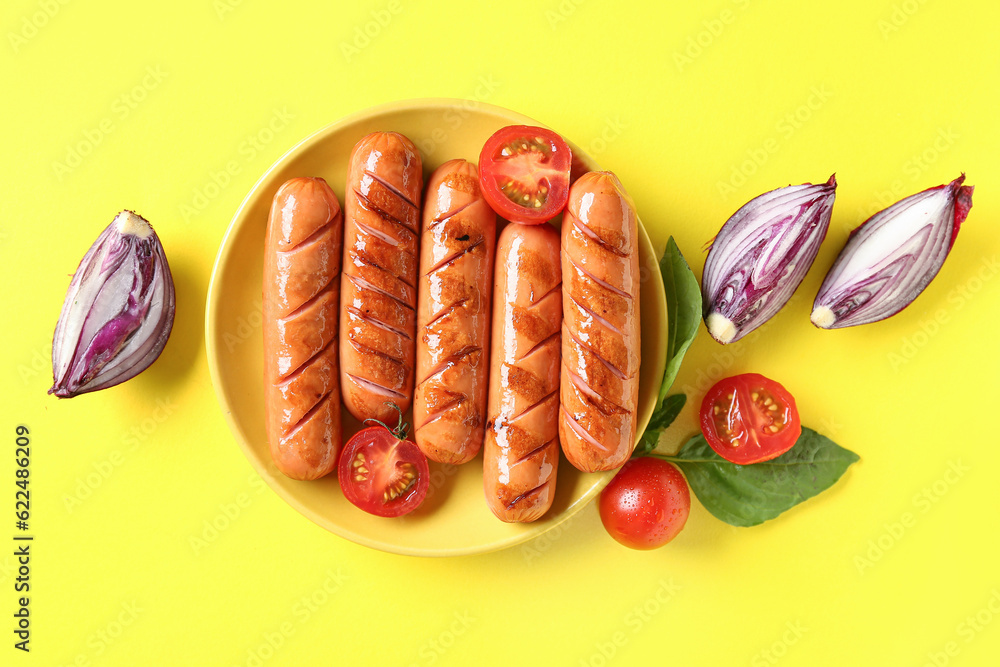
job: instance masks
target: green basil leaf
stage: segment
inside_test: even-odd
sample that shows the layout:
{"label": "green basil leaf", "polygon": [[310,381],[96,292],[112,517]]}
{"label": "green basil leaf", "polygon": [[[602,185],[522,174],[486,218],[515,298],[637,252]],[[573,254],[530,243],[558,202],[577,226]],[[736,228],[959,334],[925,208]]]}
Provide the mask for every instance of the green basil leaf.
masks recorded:
{"label": "green basil leaf", "polygon": [[682,393],[668,396],[653,413],[649,423],[634,451],[633,457],[637,457],[647,455],[655,449],[661,432],[672,424],[682,409],[686,401],[686,395]]}
{"label": "green basil leaf", "polygon": [[684,356],[697,333],[702,317],[702,296],[698,282],[671,235],[668,240],[664,253],[660,260],[660,268],[665,289],[668,314],[667,361],[657,400],[662,402],[678,373]]}
{"label": "green basil leaf", "polygon": [[788,452],[772,460],[745,466],[730,463],[714,452],[701,434],[690,439],[676,457],[662,457],[679,465],[700,502],[716,517],[734,526],[753,526],[774,518],[794,506],[822,492],[834,484],[851,464],[859,460],[857,455],[810,429],[803,427],[798,441]]}

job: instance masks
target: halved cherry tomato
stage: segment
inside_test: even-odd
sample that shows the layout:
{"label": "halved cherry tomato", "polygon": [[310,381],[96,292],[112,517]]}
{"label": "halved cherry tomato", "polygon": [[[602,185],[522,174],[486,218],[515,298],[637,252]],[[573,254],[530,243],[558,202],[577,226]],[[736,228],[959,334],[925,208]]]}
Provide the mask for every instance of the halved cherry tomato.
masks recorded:
{"label": "halved cherry tomato", "polygon": [[603,525],[611,536],[620,543],[633,549],[652,549],[662,546],[673,539],[684,527],[690,511],[690,492],[686,481],[680,471],[670,463],[654,457],[641,457],[627,461],[600,495],[599,511]]}
{"label": "halved cherry tomato", "polygon": [[718,382],[708,391],[701,405],[700,420],[703,434],[714,451],[730,462],[745,466],[779,457],[794,445],[801,433],[800,419],[793,397],[782,385],[759,374],[748,373],[726,378]]}
{"label": "halved cherry tomato", "polygon": [[481,191],[488,204],[504,219],[524,224],[541,224],[551,219],[561,212],[567,203],[572,159],[570,148],[560,136],[551,130],[538,127],[520,125],[505,127],[493,134],[484,144],[479,161]]}
{"label": "halved cherry tomato", "polygon": [[414,442],[405,439],[405,426],[400,415],[400,423],[395,432],[391,432],[385,425],[374,426],[361,430],[348,441],[341,454],[338,467],[339,484],[347,500],[364,511],[383,517],[396,517],[414,510],[426,497],[429,485],[429,469],[426,457]]}

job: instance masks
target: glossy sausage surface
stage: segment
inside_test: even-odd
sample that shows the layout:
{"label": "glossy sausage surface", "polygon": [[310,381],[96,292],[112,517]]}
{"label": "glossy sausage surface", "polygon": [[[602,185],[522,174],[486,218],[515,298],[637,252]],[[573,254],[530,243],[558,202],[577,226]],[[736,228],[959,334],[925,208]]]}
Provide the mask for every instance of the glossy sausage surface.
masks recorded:
{"label": "glossy sausage surface", "polygon": [[611,172],[590,172],[579,178],[571,188],[562,228],[563,308],[561,390],[559,431],[563,452],[572,465],[583,471],[612,470],[622,465],[631,455],[635,444],[640,354],[638,243],[637,217],[632,201],[617,178]]}
{"label": "glossy sausage surface", "polygon": [[484,487],[487,503],[497,517],[508,522],[526,522],[536,520],[550,508],[554,497],[559,451],[557,424],[559,403],[560,330],[562,314],[558,232],[548,224],[531,226],[510,223],[502,232],[497,245],[488,419],[484,447]]}
{"label": "glossy sausage surface", "polygon": [[345,195],[344,250],[344,273],[341,294],[341,383],[345,407],[359,420],[373,418],[395,424],[396,413],[386,402],[392,402],[405,412],[411,404],[414,378],[416,285],[422,168],[419,152],[409,139],[395,132],[376,132],[361,139],[353,150],[350,160]]}
{"label": "glossy sausage surface", "polygon": [[338,322],[342,244],[342,213],[337,197],[322,178],[295,178],[283,184],[274,197],[267,226],[263,278],[263,332],[266,422],[271,455],[276,467],[284,474],[295,479],[310,480],[326,475],[336,467],[341,440],[341,422],[338,359]]}
{"label": "glossy sausage surface", "polygon": [[428,458],[443,463],[461,464],[471,459],[480,451],[483,442],[487,392],[492,291],[493,261],[496,242],[496,215],[480,195],[477,166],[463,159],[448,161],[436,170],[429,180],[423,214],[417,314],[416,383],[413,414],[415,441]]}

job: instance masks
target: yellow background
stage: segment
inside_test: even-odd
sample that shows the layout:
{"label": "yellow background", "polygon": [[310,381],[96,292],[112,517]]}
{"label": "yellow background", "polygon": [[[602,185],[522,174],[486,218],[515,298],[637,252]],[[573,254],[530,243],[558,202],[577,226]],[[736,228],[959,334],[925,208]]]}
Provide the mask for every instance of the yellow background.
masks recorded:
{"label": "yellow background", "polygon": [[[0,452],[0,590],[0,663],[50,665],[560,664],[797,665],[993,665],[1000,650],[996,399],[1000,235],[997,6],[992,2],[851,1],[834,3],[738,0],[672,4],[553,0],[496,3],[388,1],[314,5],[241,0],[163,3],[10,0],[1,11],[0,282],[2,286]],[[204,303],[213,261],[231,216],[260,174],[298,140],[346,114],[397,98],[468,97],[517,110],[557,129],[623,178],[659,251],[672,233],[700,278],[704,245],[739,205],[766,189],[838,175],[839,191],[828,238],[797,296],[766,328],[725,349],[701,331],[677,381],[691,404],[660,445],[669,451],[696,431],[693,408],[712,379],[751,370],[780,379],[797,397],[802,420],[863,457],[832,490],[760,527],[739,530],[718,522],[695,501],[686,529],[670,546],[654,552],[626,551],[606,536],[593,506],[556,532],[503,552],[448,560],[387,555],[349,543],[313,525],[263,486],[237,447],[217,406],[204,355]],[[167,249],[177,288],[178,315],[169,345],[153,368],[127,385],[70,400],[49,398],[51,335],[71,273],[100,230],[126,206],[151,220]],[[834,332],[816,330],[807,322],[812,297],[848,232],[874,210],[913,192],[949,181],[964,170],[976,190],[971,214],[939,276],[911,308],[883,323]],[[32,653],[14,650],[14,428],[31,428]]]}

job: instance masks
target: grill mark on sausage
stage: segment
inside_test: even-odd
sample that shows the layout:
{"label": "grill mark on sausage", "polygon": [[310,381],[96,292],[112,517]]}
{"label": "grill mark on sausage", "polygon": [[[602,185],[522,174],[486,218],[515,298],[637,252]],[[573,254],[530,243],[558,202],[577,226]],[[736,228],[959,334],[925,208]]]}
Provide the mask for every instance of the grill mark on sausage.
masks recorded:
{"label": "grill mark on sausage", "polygon": [[365,378],[349,373],[345,373],[345,376],[368,390],[383,395],[403,399],[406,395],[387,387],[385,387]]}
{"label": "grill mark on sausage", "polygon": [[447,212],[440,214],[438,217],[434,218],[431,224],[427,226],[427,229],[431,229],[457,215],[468,207],[476,203],[478,201],[474,199],[473,200],[459,206]]}
{"label": "grill mark on sausage", "polygon": [[421,385],[447,370],[455,366],[466,357],[481,351],[482,348],[478,346],[467,346],[450,355],[447,359],[443,361],[427,375],[424,379],[419,381],[417,385]]}
{"label": "grill mark on sausage", "polygon": [[607,328],[620,335],[624,335],[622,331],[616,327],[603,317],[598,314],[587,305],[583,303],[572,294],[570,294],[570,298],[574,303]]}
{"label": "grill mark on sausage", "polygon": [[282,388],[286,386],[293,381],[329,349],[333,345],[337,343],[339,336],[335,334],[328,343],[321,349],[302,363],[302,364],[282,377],[279,377],[278,381],[274,384],[275,387]]}
{"label": "grill mark on sausage", "polygon": [[378,357],[396,365],[403,366],[403,360],[371,347],[361,344],[351,338],[350,343],[360,354]]}
{"label": "grill mark on sausage", "polygon": [[376,318],[353,306],[347,306],[346,311],[371,324],[378,327],[409,340],[413,339],[407,332],[392,326]]}
{"label": "grill mark on sausage", "polygon": [[555,438],[526,453],[513,462],[510,467],[512,468],[526,461],[540,452],[551,446],[555,443],[556,439]]}
{"label": "grill mark on sausage", "polygon": [[376,229],[359,221],[355,220],[354,223],[359,230],[366,234],[373,236],[394,247],[398,247],[400,244],[400,240],[390,235]]}
{"label": "grill mark on sausage", "polygon": [[283,440],[290,438],[295,435],[296,432],[301,429],[304,424],[321,408],[324,401],[329,399],[332,393],[332,390],[323,395],[317,401],[302,417],[299,421],[282,435]]}
{"label": "grill mark on sausage", "polygon": [[552,288],[536,301],[532,301],[529,305],[529,308],[532,308],[543,302],[545,299],[556,293],[561,292],[562,282],[561,281]]}
{"label": "grill mark on sausage", "polygon": [[573,221],[574,226],[582,232],[586,237],[594,242],[604,249],[613,254],[620,257],[627,257],[628,253],[617,248],[612,245],[587,226],[578,218],[567,211],[567,214]]}
{"label": "grill mark on sausage", "polygon": [[[415,289],[415,285],[407,280],[405,276],[398,275],[377,263],[371,255],[366,251],[361,250],[355,245],[351,250],[351,254],[363,263],[379,270],[411,288]],[[405,254],[413,256],[410,252]]]}
{"label": "grill mark on sausage", "polygon": [[560,405],[560,416],[564,418],[571,430],[579,437],[587,442],[592,446],[603,452],[608,452],[608,449],[601,444],[582,428],[564,406]]}
{"label": "grill mark on sausage", "polygon": [[359,206],[368,211],[374,213],[383,219],[395,224],[412,234],[418,233],[415,228],[381,208],[363,193],[354,187],[353,191],[358,201]]}
{"label": "grill mark on sausage", "polygon": [[572,340],[588,351],[601,362],[615,375],[620,379],[625,380],[629,377],[621,370],[616,367],[603,357],[600,355],[590,346],[581,341],[574,333],[568,325],[566,329]]}
{"label": "grill mark on sausage", "polygon": [[549,484],[551,480],[547,480],[540,485],[526,492],[521,494],[510,501],[505,503],[506,510],[511,510],[519,503],[529,499],[533,496],[540,494],[543,489]]}
{"label": "grill mark on sausage", "polygon": [[411,305],[405,301],[390,293],[374,285],[360,276],[344,273],[343,275],[350,280],[361,290],[369,290],[377,292],[386,296],[392,299],[406,308],[410,310],[415,310],[415,306]]}
{"label": "grill mark on sausage", "polygon": [[460,257],[473,250],[484,243],[485,239],[480,238],[480,239],[457,252],[442,260],[428,271],[425,275],[428,275],[457,261]]}
{"label": "grill mark on sausage", "polygon": [[456,310],[469,301],[471,297],[465,297],[454,302],[440,311],[426,324],[424,326],[425,331],[430,330],[430,329],[434,323]]}
{"label": "grill mark on sausage", "polygon": [[372,171],[365,169],[363,173],[379,183],[396,195],[403,201],[415,209],[419,208],[416,203],[410,200],[408,196],[402,192],[396,187]]}
{"label": "grill mark on sausage", "polygon": [[528,357],[541,348],[547,343],[553,339],[561,337],[561,332],[557,330],[557,331],[537,343],[523,355],[515,360],[520,362]]}
{"label": "grill mark on sausage", "polygon": [[461,405],[469,399],[465,394],[454,392],[449,392],[454,398],[441,407],[429,416],[425,422],[415,429],[415,432],[419,431],[425,427],[441,418],[451,410]]}
{"label": "grill mark on sausage", "polygon": [[[415,286],[411,284],[406,280],[381,266],[373,261],[367,254],[362,254],[353,247],[350,251],[351,257],[365,265],[381,272],[388,276],[394,280],[411,289],[415,289]],[[385,292],[377,287],[368,283],[372,289]],[[412,310],[415,306],[409,306]]]}
{"label": "grill mark on sausage", "polygon": [[568,375],[572,383],[583,395],[585,400],[606,416],[611,416],[617,414],[628,414],[629,410],[602,396],[597,392],[581,377],[573,372],[564,364]]}
{"label": "grill mark on sausage", "polygon": [[287,322],[293,319],[322,297],[325,293],[329,291],[332,287],[339,275],[331,276],[329,281],[318,291],[311,297],[305,301],[293,310],[279,319],[282,322]]}
{"label": "grill mark on sausage", "polygon": [[293,253],[308,246],[316,242],[322,234],[326,232],[338,216],[334,216],[325,223],[319,227],[307,237],[294,246],[283,250],[278,250],[278,254],[284,254]]}
{"label": "grill mark on sausage", "polygon": [[598,278],[582,266],[577,263],[569,254],[567,257],[574,268],[601,286],[625,298],[633,299],[633,295],[624,291],[617,287]]}
{"label": "grill mark on sausage", "polygon": [[512,424],[525,416],[559,393],[558,385],[555,390],[545,396],[540,400],[528,407],[520,413],[507,421],[508,424]]}

